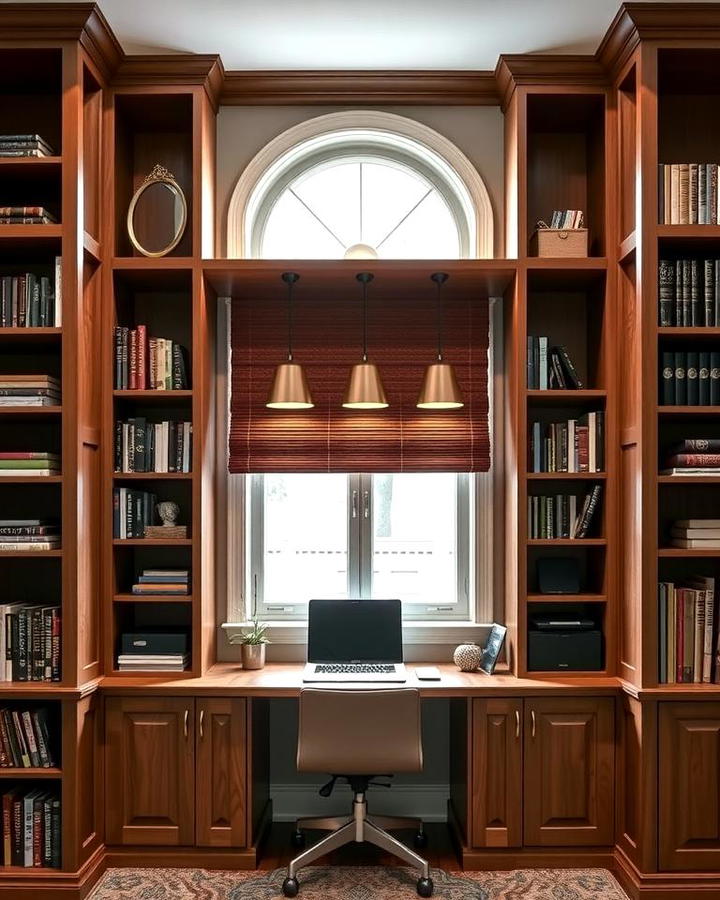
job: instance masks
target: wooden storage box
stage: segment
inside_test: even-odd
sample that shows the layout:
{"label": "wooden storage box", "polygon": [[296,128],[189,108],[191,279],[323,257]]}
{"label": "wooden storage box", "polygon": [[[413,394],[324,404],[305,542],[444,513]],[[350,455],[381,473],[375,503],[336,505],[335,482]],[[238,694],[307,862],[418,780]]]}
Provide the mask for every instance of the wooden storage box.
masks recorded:
{"label": "wooden storage box", "polygon": [[568,229],[541,228],[536,230],[532,236],[530,249],[531,255],[539,257],[567,258],[572,257],[588,257],[588,228]]}

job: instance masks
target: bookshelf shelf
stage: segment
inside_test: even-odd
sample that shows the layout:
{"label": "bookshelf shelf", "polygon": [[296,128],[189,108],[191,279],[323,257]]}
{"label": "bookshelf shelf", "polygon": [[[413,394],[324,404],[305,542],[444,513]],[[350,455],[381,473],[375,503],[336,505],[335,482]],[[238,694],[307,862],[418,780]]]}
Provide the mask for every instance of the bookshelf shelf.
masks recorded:
{"label": "bookshelf shelf", "polygon": [[190,594],[180,595],[151,595],[117,594],[113,598],[114,603],[192,603],[194,597]]}
{"label": "bookshelf shelf", "polygon": [[193,473],[179,473],[175,472],[167,473],[141,472],[125,473],[115,472],[113,475],[113,480],[118,481],[123,481],[127,480],[134,481],[146,481],[150,480],[173,481],[187,481],[192,479]]}
{"label": "bookshelf shelf", "polygon": [[669,485],[678,486],[692,484],[706,484],[711,485],[716,484],[720,484],[720,473],[717,475],[658,475],[658,483],[662,485]]}
{"label": "bookshelf shelf", "polygon": [[695,337],[704,338],[716,338],[720,337],[720,328],[716,327],[680,327],[658,326],[657,331],[659,337],[670,338],[678,337],[679,338],[691,338]]}
{"label": "bookshelf shelf", "polygon": [[43,157],[4,157],[0,158],[0,172],[5,175],[14,174],[15,171],[42,170],[58,168],[62,165],[62,156],[45,156]]}
{"label": "bookshelf shelf", "polygon": [[529,481],[562,481],[566,480],[575,481],[602,480],[607,480],[607,472],[533,472],[525,474]]}
{"label": "bookshelf shelf", "polygon": [[659,558],[720,558],[720,547],[707,549],[697,548],[674,548],[660,547],[657,552]]}
{"label": "bookshelf shelf", "polygon": [[177,257],[169,256],[157,258],[139,257],[115,257],[112,262],[113,269],[122,272],[129,272],[138,271],[143,273],[156,271],[161,272],[171,270],[183,270],[192,271],[195,260],[191,257]]}
{"label": "bookshelf shelf", "polygon": [[138,400],[162,403],[166,403],[170,401],[188,400],[192,398],[193,394],[193,390],[113,390],[113,396],[118,399],[129,400]]}
{"label": "bookshelf shelf", "polygon": [[592,402],[604,401],[607,396],[607,391],[603,389],[557,390],[541,390],[534,389],[526,391],[527,398],[529,403],[551,405],[555,403],[559,403],[563,404],[570,403],[582,404]]}
{"label": "bookshelf shelf", "polygon": [[62,777],[62,769],[54,767],[48,768],[28,768],[0,767],[0,779],[23,779],[27,778],[36,780],[39,779],[54,779]]}
{"label": "bookshelf shelf", "polygon": [[0,485],[5,484],[37,484],[41,485],[56,484],[61,484],[63,480],[63,475],[27,476],[4,476],[0,475]]}
{"label": "bookshelf shelf", "polygon": [[657,237],[660,239],[671,239],[674,241],[683,241],[703,239],[708,240],[718,240],[720,237],[720,225],[657,225]]}
{"label": "bookshelf shelf", "polygon": [[63,549],[56,549],[54,550],[32,551],[16,551],[0,550],[0,557],[7,558],[25,558],[29,559],[50,558],[61,558],[63,554]]}
{"label": "bookshelf shelf", "polygon": [[528,594],[527,598],[527,602],[533,604],[554,604],[558,603],[577,604],[592,603],[603,604],[607,602],[607,596],[602,594],[567,594],[563,595],[543,594]]}
{"label": "bookshelf shelf", "polygon": [[41,407],[19,406],[2,406],[0,409],[0,416],[21,418],[28,417],[32,418],[53,417],[61,415],[62,411],[62,406],[45,406]]}
{"label": "bookshelf shelf", "polygon": [[190,538],[182,539],[169,539],[163,540],[147,538],[141,538],[137,539],[113,539],[113,546],[120,547],[144,547],[151,548],[174,547],[191,547],[194,541]]}
{"label": "bookshelf shelf", "polygon": [[41,328],[35,327],[31,328],[19,327],[5,327],[0,329],[0,341],[7,340],[11,342],[44,342],[59,341],[62,337],[62,328],[58,327],[51,327]]}
{"label": "bookshelf shelf", "polygon": [[607,545],[607,539],[603,538],[558,538],[554,539],[526,539],[528,547],[603,547]]}
{"label": "bookshelf shelf", "polygon": [[8,225],[0,224],[0,243],[7,241],[27,241],[50,240],[59,242],[63,233],[62,226],[58,224],[40,225]]}
{"label": "bookshelf shelf", "polygon": [[720,415],[720,406],[685,406],[663,405],[658,405],[657,410],[658,415],[662,417],[681,416],[715,416]]}

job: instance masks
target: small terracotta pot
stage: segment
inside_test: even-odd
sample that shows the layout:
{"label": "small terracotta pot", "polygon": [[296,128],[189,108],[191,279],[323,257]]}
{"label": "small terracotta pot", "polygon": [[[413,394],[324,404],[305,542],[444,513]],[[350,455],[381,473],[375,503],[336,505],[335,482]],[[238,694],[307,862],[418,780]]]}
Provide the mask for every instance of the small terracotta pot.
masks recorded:
{"label": "small terracotta pot", "polygon": [[265,658],[266,644],[241,644],[241,653],[242,665],[244,669],[260,669],[264,667],[265,663]]}

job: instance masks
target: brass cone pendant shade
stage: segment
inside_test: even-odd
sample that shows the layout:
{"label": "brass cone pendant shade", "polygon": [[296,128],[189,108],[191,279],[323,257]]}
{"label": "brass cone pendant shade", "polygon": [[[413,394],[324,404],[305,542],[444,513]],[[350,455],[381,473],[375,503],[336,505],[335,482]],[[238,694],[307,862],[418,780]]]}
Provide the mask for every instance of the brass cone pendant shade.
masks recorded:
{"label": "brass cone pendant shade", "polygon": [[288,357],[287,362],[280,364],[276,369],[266,405],[268,408],[286,410],[297,410],[313,408],[314,405],[307,380],[303,369],[301,365],[293,361],[292,344],[292,327],[293,323],[292,290],[300,276],[292,272],[284,272],[281,277],[288,287]]}
{"label": "brass cone pendant shade", "polygon": [[464,406],[464,402],[454,369],[452,365],[443,361],[443,324],[441,295],[442,287],[449,277],[446,273],[433,273],[431,277],[437,287],[437,322],[438,340],[437,361],[427,367],[419,397],[416,406],[421,409],[438,410],[456,409]]}
{"label": "brass cone pendant shade", "polygon": [[304,370],[298,363],[287,362],[277,366],[266,406],[275,409],[284,409],[288,410],[313,408],[314,405]]}
{"label": "brass cone pendant shade", "polygon": [[450,409],[463,407],[464,403],[461,391],[452,365],[442,362],[437,362],[428,366],[426,370],[420,394],[417,403],[417,407],[423,409]]}
{"label": "brass cone pendant shade", "polygon": [[356,277],[363,287],[363,351],[362,362],[355,365],[352,369],[349,382],[343,398],[342,407],[350,409],[367,410],[387,408],[389,405],[380,374],[377,365],[367,362],[367,287],[374,277],[371,273],[359,273]]}
{"label": "brass cone pendant shade", "polygon": [[376,365],[365,361],[355,365],[352,370],[348,386],[343,398],[343,407],[354,409],[381,409],[389,406],[380,374]]}

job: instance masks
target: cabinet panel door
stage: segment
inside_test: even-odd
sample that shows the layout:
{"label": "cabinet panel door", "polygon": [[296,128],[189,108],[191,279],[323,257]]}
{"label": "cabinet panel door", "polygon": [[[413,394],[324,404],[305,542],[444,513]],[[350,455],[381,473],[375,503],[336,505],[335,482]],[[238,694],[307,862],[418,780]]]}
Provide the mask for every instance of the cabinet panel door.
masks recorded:
{"label": "cabinet panel door", "polygon": [[216,698],[197,700],[196,800],[196,841],[199,846],[244,847],[246,842],[246,701],[242,699]]}
{"label": "cabinet panel door", "polygon": [[520,847],[522,842],[522,700],[503,698],[473,700],[473,764],[472,819],[472,843],[478,847]]}
{"label": "cabinet panel door", "polygon": [[663,870],[720,870],[720,703],[692,702],[688,703],[661,703],[659,719],[659,865]]}
{"label": "cabinet panel door", "polygon": [[155,697],[151,698],[111,697],[106,700],[106,841],[112,845],[152,845],[159,846],[192,845],[194,841],[194,701],[190,699]]}
{"label": "cabinet panel door", "polygon": [[614,784],[614,702],[611,698],[532,698],[525,701],[524,844],[530,846],[609,845],[613,843]]}

